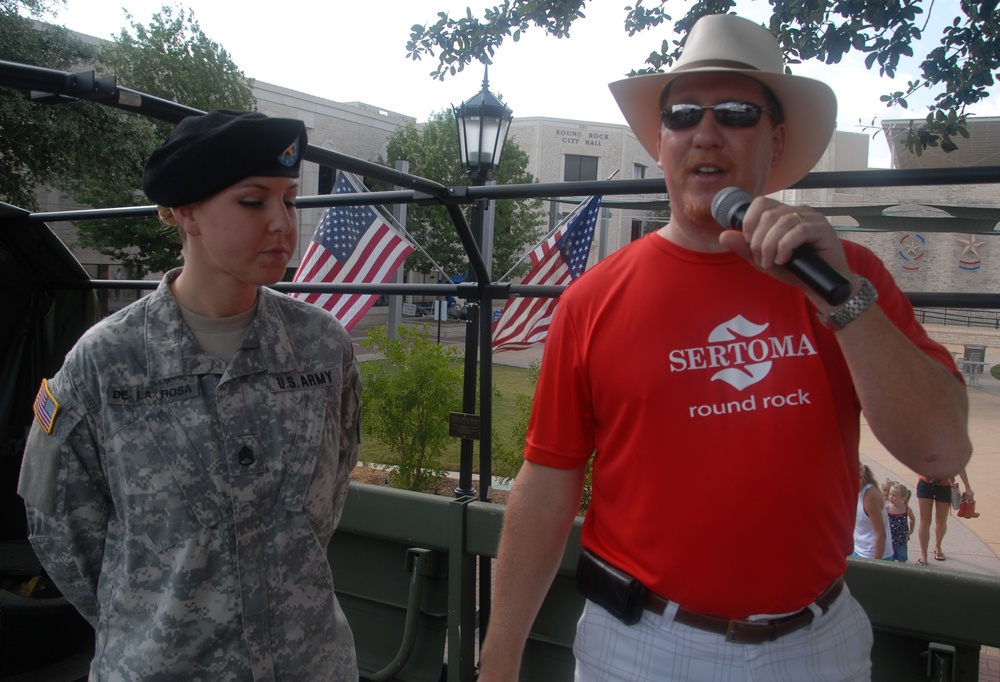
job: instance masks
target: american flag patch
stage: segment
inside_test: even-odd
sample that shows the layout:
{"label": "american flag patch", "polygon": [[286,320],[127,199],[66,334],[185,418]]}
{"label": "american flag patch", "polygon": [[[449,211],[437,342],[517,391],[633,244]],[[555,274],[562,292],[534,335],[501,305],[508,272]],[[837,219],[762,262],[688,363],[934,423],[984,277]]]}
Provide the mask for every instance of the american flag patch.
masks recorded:
{"label": "american flag patch", "polygon": [[58,403],[49,391],[47,384],[47,380],[43,378],[41,386],[37,395],[33,406],[35,417],[47,434],[50,434],[57,414],[60,407]]}

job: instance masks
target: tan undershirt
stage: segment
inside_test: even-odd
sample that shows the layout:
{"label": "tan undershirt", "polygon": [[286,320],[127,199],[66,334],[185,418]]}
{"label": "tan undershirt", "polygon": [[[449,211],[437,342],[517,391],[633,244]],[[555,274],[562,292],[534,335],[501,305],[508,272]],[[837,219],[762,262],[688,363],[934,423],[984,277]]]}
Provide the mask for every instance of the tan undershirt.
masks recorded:
{"label": "tan undershirt", "polygon": [[256,313],[256,305],[244,312],[233,316],[218,318],[201,316],[179,304],[184,321],[189,327],[202,350],[229,363],[239,348],[243,337],[247,329],[251,325]]}

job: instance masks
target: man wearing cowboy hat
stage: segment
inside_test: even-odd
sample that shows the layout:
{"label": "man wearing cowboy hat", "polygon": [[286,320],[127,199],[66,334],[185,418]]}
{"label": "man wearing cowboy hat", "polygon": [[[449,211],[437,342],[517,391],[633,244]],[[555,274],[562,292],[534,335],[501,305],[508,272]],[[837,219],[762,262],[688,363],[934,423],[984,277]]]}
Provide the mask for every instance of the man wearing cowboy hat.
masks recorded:
{"label": "man wearing cowboy hat", "polygon": [[[526,636],[559,564],[593,454],[592,501],[584,523],[577,585],[588,599],[576,636],[577,680],[868,679],[871,625],[843,583],[856,503],[860,411],[882,443],[910,469],[938,477],[955,475],[970,457],[964,385],[947,350],[929,339],[885,268],[870,251],[840,240],[822,215],[805,206],[790,207],[762,195],[788,187],[806,175],[823,153],[835,128],[836,97],[824,83],[784,74],[779,44],[765,28],[730,14],[698,20],[673,71],[614,82],[610,87],[634,132],[663,171],[672,211],[668,225],[600,262],[565,291],[549,333],[520,473],[510,498],[499,553],[493,612],[481,658],[481,681],[516,680]],[[802,246],[849,281],[847,301],[833,306],[784,267]],[[754,196],[742,217],[742,231],[722,229],[713,217],[713,199],[730,186]],[[793,500],[806,489],[814,502],[804,511]]]}

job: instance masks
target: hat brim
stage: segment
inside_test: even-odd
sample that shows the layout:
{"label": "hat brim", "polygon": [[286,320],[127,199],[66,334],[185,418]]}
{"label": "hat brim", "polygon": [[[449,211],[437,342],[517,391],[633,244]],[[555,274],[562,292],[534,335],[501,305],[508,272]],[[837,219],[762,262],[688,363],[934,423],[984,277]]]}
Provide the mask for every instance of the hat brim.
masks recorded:
{"label": "hat brim", "polygon": [[657,160],[657,147],[661,129],[660,98],[667,85],[681,77],[698,74],[742,74],[763,83],[775,94],[783,108],[786,131],[785,149],[781,161],[772,171],[765,191],[769,193],[790,187],[807,175],[821,158],[835,131],[837,106],[836,97],[831,88],[820,81],[814,79],[751,69],[708,67],[699,67],[664,73],[641,75],[610,83],[609,87],[625,118],[640,143],[653,158]]}

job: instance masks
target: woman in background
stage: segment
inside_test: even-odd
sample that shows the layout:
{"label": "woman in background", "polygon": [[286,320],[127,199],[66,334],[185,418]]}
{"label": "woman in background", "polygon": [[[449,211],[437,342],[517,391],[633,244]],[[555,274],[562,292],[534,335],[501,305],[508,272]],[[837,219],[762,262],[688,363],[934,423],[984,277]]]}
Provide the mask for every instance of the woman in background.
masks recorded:
{"label": "woman in background", "polygon": [[[920,547],[920,556],[916,563],[920,565],[927,565],[931,518],[933,512],[935,524],[935,537],[934,560],[945,561],[941,545],[947,530],[947,522],[952,501],[951,492],[954,483],[953,479],[934,480],[919,476],[916,494],[918,502],[919,519],[918,530],[918,540]],[[966,472],[964,468],[959,475],[965,487],[965,497],[970,500],[974,499]]]}
{"label": "woman in background", "polygon": [[860,489],[858,497],[854,535],[854,556],[887,560],[893,560],[893,550],[889,535],[889,523],[885,500],[873,473],[868,465],[860,464]]}

